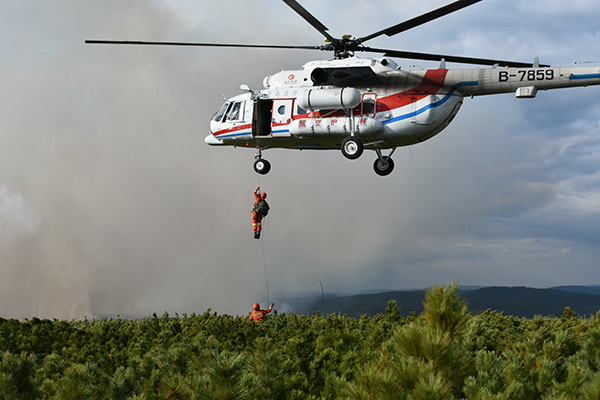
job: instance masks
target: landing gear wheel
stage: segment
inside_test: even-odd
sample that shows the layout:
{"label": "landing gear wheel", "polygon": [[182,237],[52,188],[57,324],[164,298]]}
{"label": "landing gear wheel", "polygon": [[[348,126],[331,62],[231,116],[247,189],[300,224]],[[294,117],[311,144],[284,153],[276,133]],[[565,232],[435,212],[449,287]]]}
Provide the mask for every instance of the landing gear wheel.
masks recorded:
{"label": "landing gear wheel", "polygon": [[392,159],[388,156],[383,156],[380,160],[379,156],[375,161],[373,166],[375,173],[379,175],[380,176],[386,176],[390,174],[393,170],[394,168],[394,163]]}
{"label": "landing gear wheel", "polygon": [[253,167],[255,171],[259,174],[263,175],[267,174],[270,170],[271,168],[271,164],[265,159],[260,158],[255,161]]}
{"label": "landing gear wheel", "polygon": [[364,150],[364,146],[362,140],[358,138],[352,136],[348,136],[342,141],[341,150],[343,155],[347,158],[353,160],[359,158],[362,154]]}

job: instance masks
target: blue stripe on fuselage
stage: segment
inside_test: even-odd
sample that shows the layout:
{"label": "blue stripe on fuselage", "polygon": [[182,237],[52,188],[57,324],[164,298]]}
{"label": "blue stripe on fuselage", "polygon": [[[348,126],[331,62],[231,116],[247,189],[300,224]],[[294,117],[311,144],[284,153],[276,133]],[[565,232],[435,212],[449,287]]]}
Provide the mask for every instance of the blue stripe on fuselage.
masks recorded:
{"label": "blue stripe on fuselage", "polygon": [[595,79],[600,79],[600,74],[584,74],[580,75],[572,75],[568,78],[571,80],[576,80]]}
{"label": "blue stripe on fuselage", "polygon": [[228,138],[232,138],[242,136],[250,135],[252,133],[250,132],[240,132],[242,133],[224,134],[214,136],[218,139]]}
{"label": "blue stripe on fuselage", "polygon": [[448,93],[440,100],[434,103],[430,103],[418,110],[405,114],[398,116],[382,122],[385,126],[386,125],[403,120],[414,117],[430,109],[443,105],[447,101],[448,101],[453,94],[456,90],[458,88],[466,86],[476,86],[479,84],[478,81],[467,81],[458,83],[452,87]]}

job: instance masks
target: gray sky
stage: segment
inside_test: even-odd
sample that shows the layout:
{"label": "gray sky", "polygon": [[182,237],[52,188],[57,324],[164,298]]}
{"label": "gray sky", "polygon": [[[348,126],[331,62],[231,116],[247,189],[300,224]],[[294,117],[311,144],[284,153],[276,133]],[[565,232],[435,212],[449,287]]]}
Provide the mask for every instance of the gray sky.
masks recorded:
{"label": "gray sky", "polygon": [[[221,106],[220,95],[236,96],[242,83],[261,89],[263,77],[285,69],[297,69],[310,60],[331,57],[327,53],[301,51],[97,46],[83,45],[85,39],[193,41],[311,45],[321,43],[321,36],[282,2],[270,0],[194,1],[161,1],[19,0],[0,3],[0,119],[0,317],[39,317],[76,318],[94,314],[148,315],[153,312],[190,313],[211,309],[220,313],[245,314],[253,301],[267,302],[261,243],[251,238],[250,211],[258,178],[252,169],[253,150],[209,147],[204,143],[211,115]],[[518,100],[511,95],[467,99],[452,125],[430,141],[395,152],[396,171],[384,179],[373,174],[373,152],[349,162],[338,152],[271,150],[264,153],[274,168],[259,180],[268,193],[272,211],[265,223],[264,246],[271,299],[276,292],[318,291],[320,279],[328,292],[416,288],[456,281],[465,285],[521,285],[541,287],[563,284],[600,284],[600,87],[539,92],[536,100]],[[543,63],[568,66],[576,62],[600,61],[600,6],[596,0],[485,0],[464,10],[392,38],[377,38],[369,46],[528,61],[538,55]],[[363,36],[447,4],[441,0],[372,1],[300,1],[337,36],[347,33]],[[436,68],[436,63],[396,60],[405,68]]]}

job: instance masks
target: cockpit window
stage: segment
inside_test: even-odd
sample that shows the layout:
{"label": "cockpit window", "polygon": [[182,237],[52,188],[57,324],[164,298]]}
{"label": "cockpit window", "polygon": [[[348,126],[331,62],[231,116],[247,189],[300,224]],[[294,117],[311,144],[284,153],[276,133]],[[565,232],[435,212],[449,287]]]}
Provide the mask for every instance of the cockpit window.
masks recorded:
{"label": "cockpit window", "polygon": [[240,114],[242,102],[234,102],[232,106],[227,115],[227,120],[230,121],[239,120],[240,118]]}
{"label": "cockpit window", "polygon": [[222,119],[226,112],[230,104],[229,102],[226,102],[213,117],[213,121],[220,122],[222,121]]}

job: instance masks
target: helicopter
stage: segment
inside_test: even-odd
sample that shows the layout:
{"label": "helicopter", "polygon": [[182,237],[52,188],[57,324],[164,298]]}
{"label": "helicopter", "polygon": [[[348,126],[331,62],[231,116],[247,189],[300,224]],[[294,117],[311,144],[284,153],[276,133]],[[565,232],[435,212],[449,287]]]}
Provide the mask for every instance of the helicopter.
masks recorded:
{"label": "helicopter", "polygon": [[[483,0],[460,0],[387,28],[359,38],[346,35],[336,38],[329,33],[327,27],[295,0],[281,0],[326,38],[326,44],[314,46],[295,46],[287,45],[85,40],[89,44],[111,44],[258,48],[315,50],[333,52],[333,59],[310,61],[299,70],[285,70],[266,77],[263,82],[264,89],[256,90],[244,84],[240,85],[241,94],[227,100],[210,120],[210,134],[204,139],[208,145],[256,148],[253,169],[262,176],[271,170],[271,163],[262,156],[262,150],[274,148],[306,150],[339,150],[349,160],[359,159],[366,148],[377,154],[373,167],[375,173],[381,176],[389,175],[394,169],[392,155],[398,147],[414,145],[430,139],[445,129],[452,121],[461,107],[465,97],[512,93],[519,99],[534,98],[539,90],[600,85],[600,66],[554,67],[540,63],[537,57],[530,63],[365,47],[365,42],[384,35],[391,37],[472,5]],[[403,70],[392,58],[434,61],[440,62],[438,69],[418,70]],[[445,62],[476,65],[480,67],[469,69],[448,69]],[[356,56],[357,51],[380,54],[380,58],[363,58]]]}

